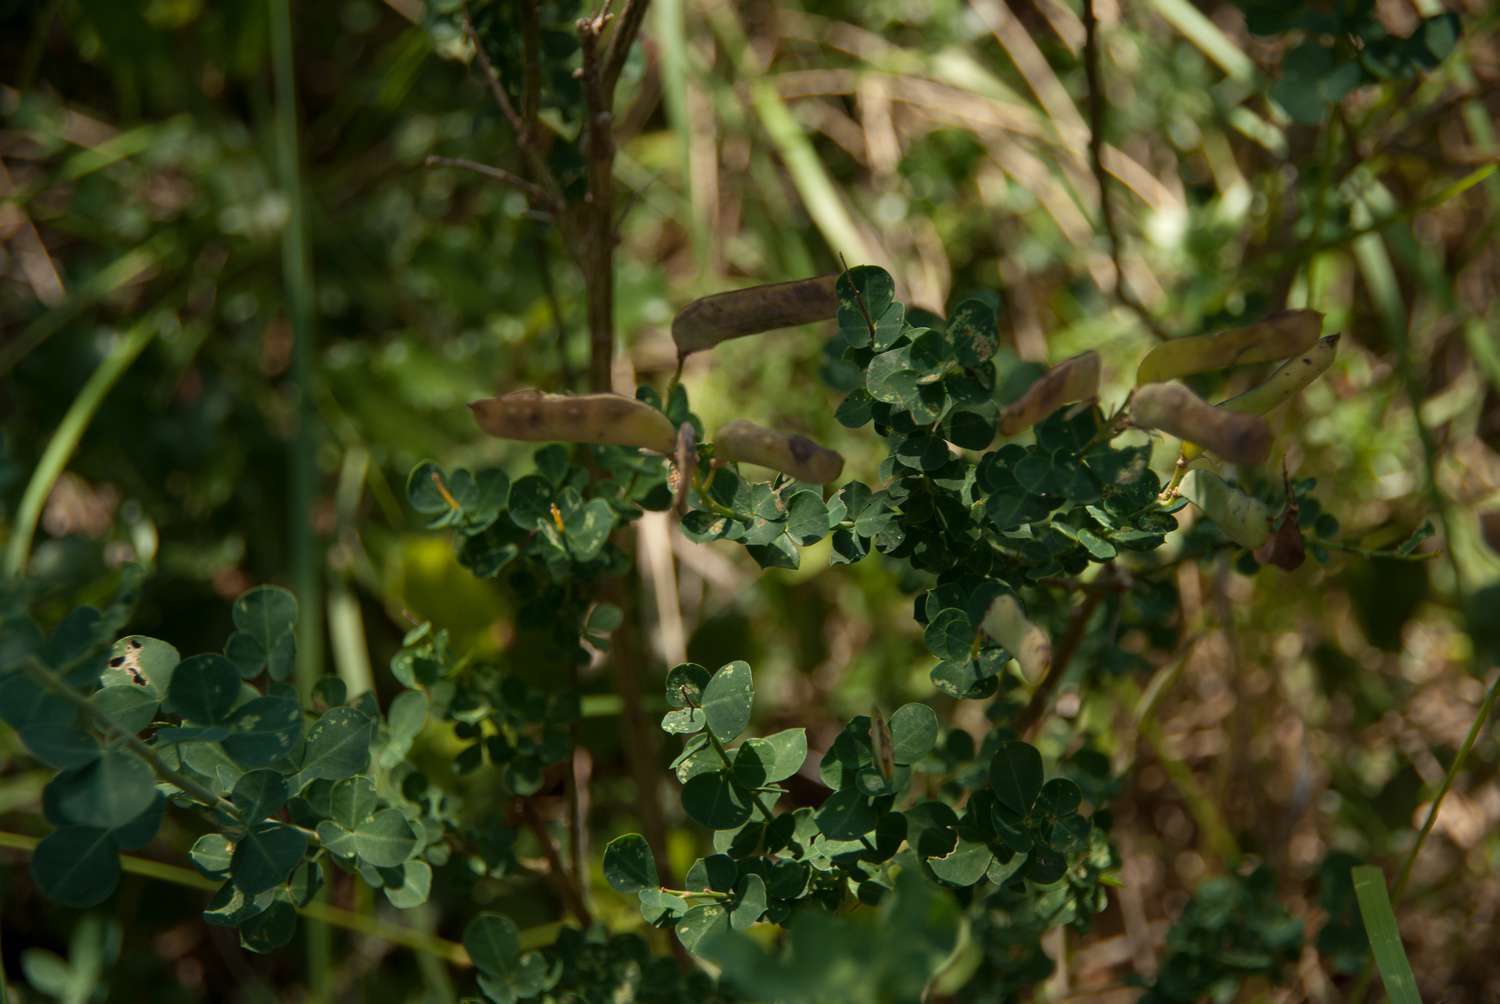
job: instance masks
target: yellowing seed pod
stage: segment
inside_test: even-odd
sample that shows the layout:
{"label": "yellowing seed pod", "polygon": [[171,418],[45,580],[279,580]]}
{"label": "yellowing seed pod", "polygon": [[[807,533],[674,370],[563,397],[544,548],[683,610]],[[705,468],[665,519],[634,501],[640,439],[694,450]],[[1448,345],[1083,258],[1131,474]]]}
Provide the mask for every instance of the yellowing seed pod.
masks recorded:
{"label": "yellowing seed pod", "polygon": [[669,418],[645,403],[614,394],[560,395],[525,388],[497,398],[472,402],[470,406],[481,429],[498,438],[537,442],[570,442],[640,447],[671,456],[676,444],[677,434]]}
{"label": "yellowing seed pod", "polygon": [[1253,551],[1265,544],[1270,535],[1271,513],[1263,503],[1231,486],[1210,471],[1195,469],[1186,474],[1179,487],[1180,494],[1191,502],[1229,538],[1241,546]]}
{"label": "yellowing seed pod", "polygon": [[680,357],[712,347],[725,340],[762,333],[774,329],[833,319],[837,312],[836,275],[827,275],[802,280],[757,286],[703,297],[686,305],[673,319],[672,334]]}
{"label": "yellowing seed pod", "polygon": [[981,623],[981,629],[1006,649],[1018,662],[1027,681],[1034,683],[1040,681],[1049,670],[1052,656],[1050,639],[1044,630],[1028,620],[1014,596],[1006,594],[994,600],[990,605]]}
{"label": "yellowing seed pod", "polygon": [[1248,326],[1217,333],[1170,340],[1155,347],[1139,363],[1136,386],[1163,382],[1190,374],[1235,366],[1275,361],[1307,350],[1315,343],[1321,330],[1323,315],[1314,310],[1301,309],[1280,312]]}
{"label": "yellowing seed pod", "polygon": [[1013,436],[1029,428],[1065,404],[1093,399],[1098,396],[1100,377],[1100,360],[1097,353],[1090,350],[1066,360],[1051,368],[1029,387],[1023,395],[1005,408],[1000,417],[999,430],[1002,435]]}
{"label": "yellowing seed pod", "polygon": [[[1335,357],[1340,336],[1336,334],[1319,339],[1310,349],[1280,366],[1261,384],[1216,406],[1222,410],[1248,414],[1263,415],[1292,398],[1326,371],[1331,365]],[[1185,443],[1182,452],[1183,459],[1192,460],[1202,451],[1195,443]]]}
{"label": "yellowing seed pod", "polygon": [[765,428],[745,420],[736,419],[719,428],[713,442],[715,459],[750,463],[772,468],[803,481],[822,484],[836,480],[841,473],[844,461],[841,455],[799,435],[788,435]]}
{"label": "yellowing seed pod", "polygon": [[1138,428],[1157,429],[1201,446],[1228,460],[1239,463],[1254,464],[1263,462],[1268,457],[1272,438],[1269,427],[1260,416],[1228,411],[1209,405],[1185,386],[1175,382],[1151,384],[1138,388],[1131,401],[1131,419]]}

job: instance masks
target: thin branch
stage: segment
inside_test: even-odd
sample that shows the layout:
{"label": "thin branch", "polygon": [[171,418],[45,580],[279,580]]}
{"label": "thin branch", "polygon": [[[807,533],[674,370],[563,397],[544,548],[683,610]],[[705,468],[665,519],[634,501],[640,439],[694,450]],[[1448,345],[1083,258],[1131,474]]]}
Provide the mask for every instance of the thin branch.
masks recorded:
{"label": "thin branch", "polygon": [[137,736],[122,729],[104,712],[56,676],[31,656],[21,663],[21,668],[36,681],[71,705],[112,742],[126,745],[151,766],[158,775],[212,808],[236,820],[241,819],[240,812],[233,804],[187,776],[166,765],[152,748],[148,746]]}
{"label": "thin branch", "polygon": [[431,155],[426,158],[425,164],[429,167],[454,167],[473,172],[517,189],[527,196],[533,203],[553,210],[556,204],[546,189],[520,176],[506,170],[463,158],[459,158]]}
{"label": "thin branch", "polygon": [[1051,699],[1069,664],[1082,642],[1088,622],[1106,594],[1102,589],[1086,593],[1084,603],[1074,614],[1067,633],[1060,645],[1049,671],[1039,684],[1015,724],[1016,731],[1028,739],[1036,730],[1050,705]]}
{"label": "thin branch", "polygon": [[528,161],[532,170],[543,185],[554,197],[552,202],[560,202],[559,187],[527,128],[526,123],[515,108],[506,92],[498,72],[488,57],[471,17],[467,0],[462,0],[461,15],[467,37],[474,50],[483,72],[492,97],[514,132],[518,146]]}
{"label": "thin branch", "polygon": [[564,865],[556,843],[548,832],[531,799],[520,799],[520,809],[523,820],[539,841],[549,866],[549,876],[567,907],[586,929],[592,924],[592,916],[583,898],[581,887],[581,876],[570,875]]}
{"label": "thin branch", "polygon": [[541,50],[539,19],[539,0],[526,0],[522,5],[522,22],[524,63],[523,78],[524,93],[522,113],[525,131],[521,140],[528,144],[535,141],[539,119],[541,83],[539,58]]}
{"label": "thin branch", "polygon": [[1105,120],[1107,103],[1103,89],[1097,19],[1093,0],[1085,0],[1084,7],[1085,42],[1084,47],[1085,70],[1088,90],[1089,162],[1099,191],[1100,215],[1107,237],[1115,273],[1115,296],[1134,312],[1153,335],[1162,340],[1168,339],[1170,335],[1136,296],[1127,283],[1122,257],[1122,242],[1115,216],[1111,193],[1112,180],[1103,163]]}
{"label": "thin branch", "polygon": [[580,227],[582,242],[575,250],[583,267],[588,296],[588,318],[590,333],[590,389],[595,392],[608,392],[612,386],[611,368],[614,337],[613,324],[613,253],[615,240],[613,214],[613,169],[614,149],[609,94],[604,85],[598,44],[605,23],[602,16],[579,20],[578,27],[582,56],[582,78],[587,118],[585,135],[588,176],[587,210]]}
{"label": "thin branch", "polygon": [[619,78],[632,46],[642,26],[650,0],[627,0],[625,8],[621,14],[606,57],[603,76],[604,93],[612,99]]}

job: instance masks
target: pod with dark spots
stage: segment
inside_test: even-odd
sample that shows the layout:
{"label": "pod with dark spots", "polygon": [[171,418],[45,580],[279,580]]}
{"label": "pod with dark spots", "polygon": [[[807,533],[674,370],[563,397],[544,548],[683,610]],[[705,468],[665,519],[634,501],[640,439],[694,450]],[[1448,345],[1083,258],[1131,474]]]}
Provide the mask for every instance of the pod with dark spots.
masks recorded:
{"label": "pod with dark spots", "polygon": [[1155,347],[1139,363],[1136,386],[1163,382],[1186,375],[1235,366],[1276,361],[1306,351],[1314,345],[1321,330],[1323,315],[1313,310],[1300,309],[1279,312],[1253,324],[1223,332],[1170,340]]}
{"label": "pod with dark spots", "polygon": [[676,429],[667,417],[645,403],[614,394],[564,395],[548,394],[532,389],[524,389],[496,398],[473,402],[469,405],[481,430],[498,438],[536,442],[567,442],[640,447],[671,456],[677,441]]}
{"label": "pod with dark spots", "polygon": [[834,319],[837,310],[836,275],[827,275],[801,280],[763,285],[713,295],[694,300],[677,313],[672,323],[672,335],[680,357],[711,348],[725,340],[758,334],[775,329]]}
{"label": "pod with dark spots", "polygon": [[1175,382],[1150,384],[1137,389],[1131,401],[1131,419],[1138,428],[1160,430],[1192,443],[1236,463],[1255,464],[1263,462],[1269,454],[1272,436],[1268,425],[1260,416],[1229,411],[1209,405],[1184,385]]}
{"label": "pod with dark spots", "polygon": [[1066,360],[1050,369],[1029,387],[1021,397],[1006,407],[1000,417],[999,428],[1002,435],[1013,436],[1031,427],[1065,404],[1093,399],[1098,395],[1100,379],[1100,360],[1097,353],[1090,350]]}
{"label": "pod with dark spots", "polygon": [[1040,681],[1051,667],[1052,651],[1050,639],[1044,630],[1027,619],[1019,603],[1012,594],[1004,594],[995,599],[990,605],[981,623],[981,629],[1007,650],[1017,661],[1026,680],[1033,683]]}
{"label": "pod with dark spots", "polygon": [[1184,477],[1179,488],[1180,494],[1191,502],[1231,540],[1243,547],[1253,551],[1265,545],[1270,536],[1271,513],[1263,503],[1231,486],[1210,471],[1195,468]]}
{"label": "pod with dark spots", "polygon": [[719,429],[713,441],[714,457],[719,460],[746,462],[772,468],[802,481],[821,484],[835,481],[841,473],[844,461],[841,455],[803,436],[780,433],[737,418]]}
{"label": "pod with dark spots", "polygon": [[686,511],[688,488],[698,467],[698,445],[696,428],[689,422],[684,422],[679,426],[676,441],[673,467],[668,480],[673,493],[673,509],[680,516]]}

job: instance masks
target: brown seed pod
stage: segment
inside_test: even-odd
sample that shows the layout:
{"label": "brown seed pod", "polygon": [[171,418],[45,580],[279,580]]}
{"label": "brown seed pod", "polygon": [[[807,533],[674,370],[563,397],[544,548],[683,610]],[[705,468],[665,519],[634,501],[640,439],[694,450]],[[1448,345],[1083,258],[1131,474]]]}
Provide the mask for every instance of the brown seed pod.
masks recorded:
{"label": "brown seed pod", "polygon": [[1183,385],[1175,382],[1153,383],[1137,389],[1131,401],[1131,420],[1141,429],[1157,429],[1198,445],[1226,459],[1237,463],[1254,464],[1263,462],[1269,454],[1272,436],[1266,421],[1258,415],[1232,412],[1208,404]]}
{"label": "brown seed pod", "polygon": [[1050,639],[1043,629],[1028,620],[1014,596],[1006,594],[995,599],[990,605],[981,623],[982,630],[1004,647],[1018,663],[1026,680],[1033,683],[1040,681],[1050,669],[1052,650]]}
{"label": "brown seed pod", "polygon": [[678,435],[669,418],[645,403],[614,394],[564,395],[548,394],[525,388],[500,397],[473,402],[469,405],[481,430],[498,438],[537,442],[566,442],[633,446],[672,456]]}
{"label": "brown seed pod", "polygon": [[1023,395],[1005,408],[1000,417],[999,430],[1002,435],[1013,436],[1029,428],[1065,404],[1097,398],[1100,380],[1100,360],[1097,353],[1090,350],[1066,360],[1051,368],[1029,387]]}
{"label": "brown seed pod", "polygon": [[763,285],[711,295],[691,302],[676,314],[672,326],[672,335],[680,357],[710,348],[728,339],[753,335],[780,328],[833,319],[837,312],[836,274],[800,280]]}
{"label": "brown seed pod", "polygon": [[841,455],[799,435],[788,435],[765,428],[745,420],[736,419],[719,428],[713,442],[715,459],[744,462],[770,467],[802,481],[821,484],[835,481],[841,473],[844,461]]}
{"label": "brown seed pod", "polygon": [[1139,363],[1136,383],[1138,387],[1170,380],[1190,374],[1235,366],[1275,361],[1306,351],[1318,340],[1324,315],[1314,310],[1300,309],[1280,312],[1247,326],[1222,332],[1171,340],[1156,346]]}

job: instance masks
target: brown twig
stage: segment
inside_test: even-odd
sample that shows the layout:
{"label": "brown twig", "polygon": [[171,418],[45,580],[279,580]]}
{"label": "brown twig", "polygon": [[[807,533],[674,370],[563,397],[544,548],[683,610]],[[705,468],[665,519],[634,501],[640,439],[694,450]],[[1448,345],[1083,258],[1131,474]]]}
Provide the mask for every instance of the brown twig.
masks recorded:
{"label": "brown twig", "polygon": [[523,80],[524,92],[522,113],[525,129],[524,141],[528,143],[534,142],[539,121],[541,82],[539,61],[541,52],[539,18],[539,0],[527,0],[522,7],[522,23],[524,62]]}
{"label": "brown twig", "polygon": [[1086,594],[1084,602],[1075,613],[1047,674],[1040,682],[1015,724],[1016,732],[1029,740],[1034,734],[1050,704],[1051,698],[1083,640],[1088,622],[1106,594],[1104,591],[1091,591]]}
{"label": "brown twig", "polygon": [[604,67],[603,81],[605,92],[613,95],[631,47],[641,28],[650,0],[627,0],[625,8],[621,14],[610,45]]}
{"label": "brown twig", "polygon": [[535,138],[528,129],[526,123],[510,101],[498,72],[488,57],[471,17],[467,0],[462,0],[461,15],[466,35],[476,54],[492,97],[514,132],[518,146],[534,174],[551,197],[550,202],[561,204],[560,188],[535,142]]}
{"label": "brown twig", "polygon": [[613,251],[616,237],[613,216],[613,161],[615,152],[612,132],[611,93],[602,77],[599,48],[605,14],[577,22],[582,54],[582,75],[587,117],[584,148],[588,159],[588,188],[577,255],[585,273],[590,341],[590,390],[597,392],[611,391],[611,366],[614,336],[613,327]]}
{"label": "brown twig", "polygon": [[553,207],[553,202],[549,193],[542,187],[520,176],[506,170],[463,158],[429,155],[424,162],[429,167],[441,166],[458,168],[476,173],[517,189],[527,196],[535,205],[549,209]]}
{"label": "brown twig", "polygon": [[586,929],[592,924],[592,916],[584,900],[581,885],[581,875],[570,874],[564,865],[556,843],[547,831],[544,823],[531,800],[522,798],[520,802],[520,812],[524,822],[538,839],[549,867],[549,877],[567,908]]}
{"label": "brown twig", "polygon": [[1101,220],[1106,233],[1115,274],[1115,297],[1135,313],[1151,333],[1161,341],[1171,337],[1129,287],[1123,264],[1122,243],[1111,196],[1111,178],[1103,163],[1105,120],[1107,103],[1103,89],[1097,19],[1093,0],[1084,0],[1084,61],[1088,91],[1089,163],[1098,188]]}

